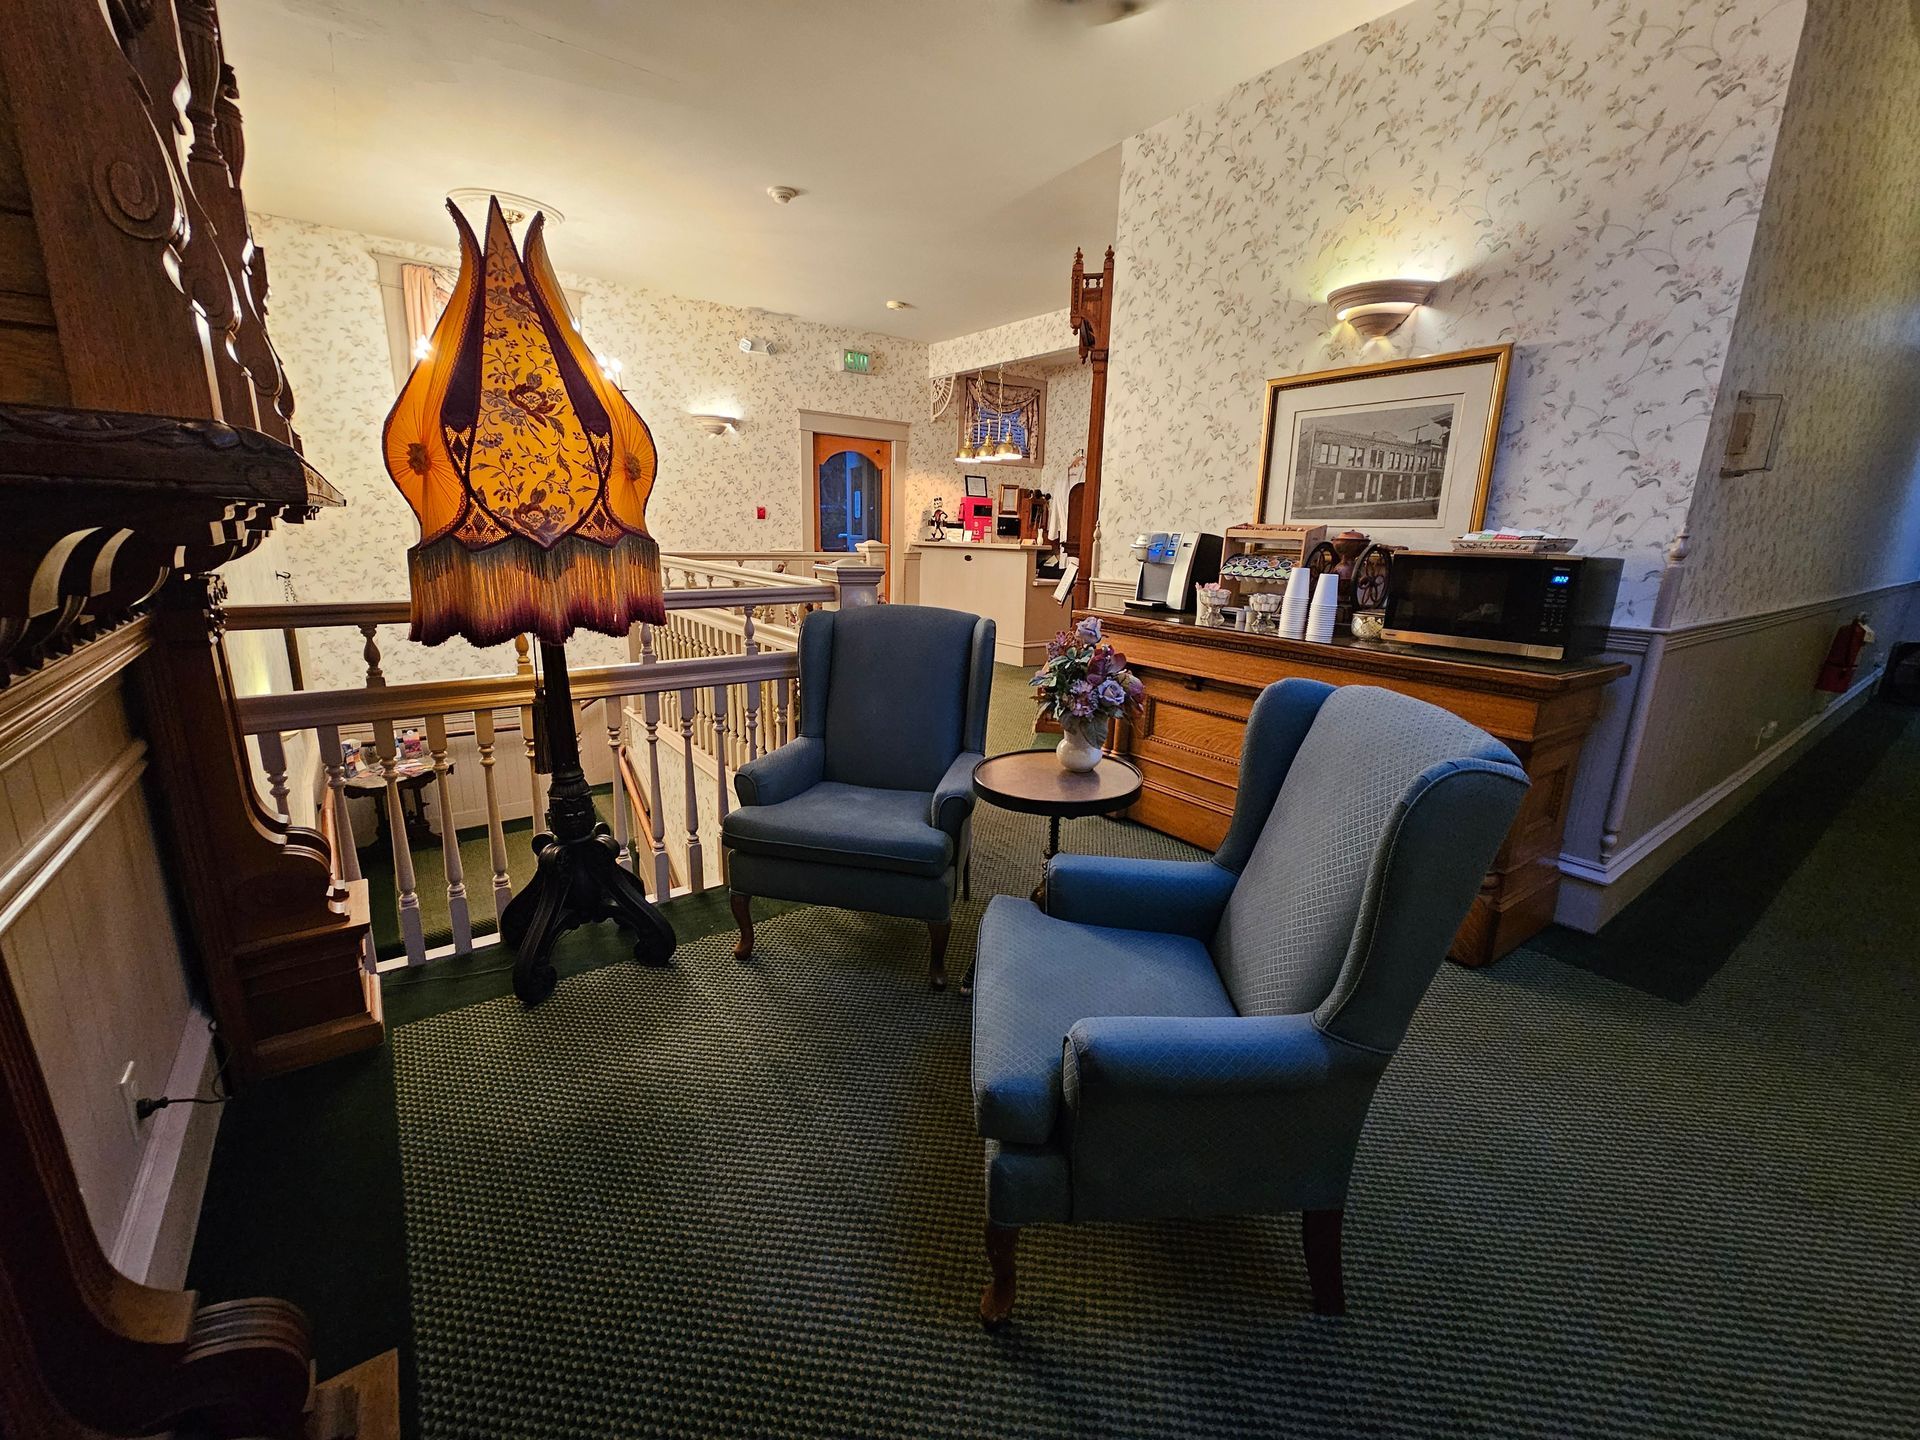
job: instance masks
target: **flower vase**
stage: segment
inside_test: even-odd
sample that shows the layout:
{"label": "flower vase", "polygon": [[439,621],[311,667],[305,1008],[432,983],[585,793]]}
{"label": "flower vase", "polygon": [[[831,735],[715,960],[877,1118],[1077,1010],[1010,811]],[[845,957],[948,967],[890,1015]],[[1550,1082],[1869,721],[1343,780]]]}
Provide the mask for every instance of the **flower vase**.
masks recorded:
{"label": "flower vase", "polygon": [[1102,741],[1109,722],[1103,720],[1085,721],[1067,720],[1062,722],[1062,737],[1055,749],[1061,766],[1069,772],[1080,773],[1090,772],[1097,767],[1102,757]]}

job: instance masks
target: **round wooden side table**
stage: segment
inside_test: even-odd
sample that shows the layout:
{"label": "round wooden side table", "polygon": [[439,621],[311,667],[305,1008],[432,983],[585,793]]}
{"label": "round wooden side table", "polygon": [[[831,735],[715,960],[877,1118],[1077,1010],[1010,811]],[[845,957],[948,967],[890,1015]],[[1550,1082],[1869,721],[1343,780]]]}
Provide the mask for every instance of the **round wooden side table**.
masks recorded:
{"label": "round wooden side table", "polygon": [[972,784],[977,798],[1014,812],[1047,816],[1049,824],[1040,882],[1031,894],[1035,903],[1044,903],[1046,864],[1058,851],[1061,819],[1111,814],[1132,805],[1142,789],[1142,775],[1130,761],[1107,753],[1091,772],[1068,772],[1051,749],[1008,752],[981,760],[972,771]]}

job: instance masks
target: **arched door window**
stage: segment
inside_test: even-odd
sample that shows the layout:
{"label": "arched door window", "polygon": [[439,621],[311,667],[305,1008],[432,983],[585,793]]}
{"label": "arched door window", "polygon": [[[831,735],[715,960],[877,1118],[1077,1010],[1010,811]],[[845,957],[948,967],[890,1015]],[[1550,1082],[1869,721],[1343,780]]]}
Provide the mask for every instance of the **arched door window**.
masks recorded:
{"label": "arched door window", "polygon": [[851,551],[867,540],[887,540],[888,442],[821,434],[815,436],[814,524],[817,548],[824,551]]}

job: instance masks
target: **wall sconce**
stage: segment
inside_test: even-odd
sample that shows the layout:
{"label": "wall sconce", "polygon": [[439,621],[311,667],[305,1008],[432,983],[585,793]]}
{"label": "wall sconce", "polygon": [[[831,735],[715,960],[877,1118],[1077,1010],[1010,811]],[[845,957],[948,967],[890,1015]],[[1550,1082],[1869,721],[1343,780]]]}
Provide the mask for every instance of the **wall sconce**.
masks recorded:
{"label": "wall sconce", "polygon": [[1348,323],[1364,340],[1388,335],[1401,325],[1414,309],[1428,302],[1437,287],[1436,282],[1407,279],[1391,279],[1357,283],[1341,287],[1329,293],[1327,301],[1337,323]]}
{"label": "wall sconce", "polygon": [[694,414],[692,418],[710,435],[715,437],[736,432],[740,423],[738,417],[716,414]]}

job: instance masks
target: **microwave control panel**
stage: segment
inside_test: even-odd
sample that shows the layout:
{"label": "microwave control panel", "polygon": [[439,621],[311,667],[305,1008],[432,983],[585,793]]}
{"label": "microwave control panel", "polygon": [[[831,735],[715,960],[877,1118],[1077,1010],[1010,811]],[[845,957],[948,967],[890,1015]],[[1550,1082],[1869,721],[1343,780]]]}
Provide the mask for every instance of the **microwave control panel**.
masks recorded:
{"label": "microwave control panel", "polygon": [[1569,565],[1554,565],[1548,575],[1543,594],[1540,627],[1545,635],[1562,635],[1567,631],[1571,595],[1574,585],[1573,567]]}

